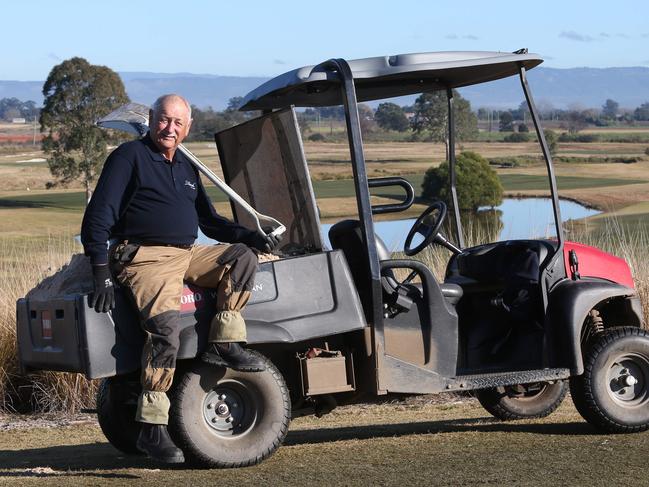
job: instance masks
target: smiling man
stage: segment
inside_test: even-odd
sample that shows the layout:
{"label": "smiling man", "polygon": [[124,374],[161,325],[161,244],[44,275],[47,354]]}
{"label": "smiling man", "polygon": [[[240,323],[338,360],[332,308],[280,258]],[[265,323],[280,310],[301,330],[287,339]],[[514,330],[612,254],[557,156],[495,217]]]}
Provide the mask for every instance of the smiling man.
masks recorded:
{"label": "smiling man", "polygon": [[[177,148],[188,134],[191,126],[191,107],[183,97],[172,94],[160,97],[154,104],[150,113],[150,132],[141,139],[123,144],[108,157],[83,219],[81,237],[85,252],[90,257],[94,279],[94,292],[89,303],[98,312],[106,312],[114,306],[114,276],[120,284],[129,289],[139,310],[141,323],[146,335],[142,357],[141,392],[135,419],[143,424],[136,446],[152,458],[169,463],[184,462],[183,452],[174,445],[167,432],[169,401],[166,394],[172,383],[179,343],[180,307],[184,281],[217,289],[216,311],[209,333],[209,346],[200,359],[211,364],[251,372],[264,370],[263,362],[240,345],[246,341],[246,327],[240,312],[249,299],[257,266],[257,256],[249,247],[264,252],[273,251],[279,239],[243,227],[217,214],[203,187],[197,170]],[[212,246],[194,245],[199,227],[208,236],[226,244]],[[109,250],[106,241],[116,242]]]}

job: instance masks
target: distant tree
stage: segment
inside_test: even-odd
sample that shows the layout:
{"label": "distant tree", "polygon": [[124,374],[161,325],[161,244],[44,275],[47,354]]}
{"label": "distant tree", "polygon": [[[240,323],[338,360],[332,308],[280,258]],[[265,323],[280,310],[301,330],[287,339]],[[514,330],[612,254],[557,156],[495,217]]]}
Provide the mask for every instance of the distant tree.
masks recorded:
{"label": "distant tree", "polygon": [[387,102],[379,104],[373,118],[379,126],[385,130],[391,130],[401,132],[403,132],[409,129],[410,125],[403,109],[398,104]]}
{"label": "distant tree", "polygon": [[23,103],[20,109],[21,115],[29,121],[36,121],[38,116],[39,116],[40,110],[37,106],[35,102],[31,100],[27,100],[29,101]]}
{"label": "distant tree", "polygon": [[617,114],[619,110],[619,104],[615,101],[611,99],[607,99],[602,107],[602,117],[609,119],[615,119]]}
{"label": "distant tree", "polygon": [[576,134],[587,126],[586,117],[585,112],[580,110],[570,110],[564,114],[564,121],[562,125],[567,129],[570,134]]}
{"label": "distant tree", "polygon": [[22,102],[16,98],[4,98],[0,100],[0,118],[7,121],[11,121],[11,119],[16,117],[16,114],[20,114],[20,109]]}
{"label": "distant tree", "polygon": [[[488,161],[475,152],[466,151],[459,154],[456,160],[456,176],[458,195],[458,203],[461,210],[470,210],[475,211],[482,206],[498,206],[502,201],[503,187],[496,173],[489,165]],[[449,167],[448,162],[444,162],[438,166],[427,169],[422,186],[422,198],[426,200],[440,199],[447,202],[451,200],[449,185]]]}
{"label": "distant tree", "polygon": [[638,121],[649,121],[649,102],[647,102],[642,104],[637,108],[635,109],[633,114],[633,118]]}
{"label": "distant tree", "polygon": [[518,112],[517,116],[515,116],[516,119],[524,121],[529,120],[531,117],[531,112],[529,111],[529,107],[527,103],[527,101],[523,100],[519,105],[517,112]]}
{"label": "distant tree", "polygon": [[12,119],[22,117],[29,121],[34,121],[36,116],[38,116],[39,110],[34,101],[23,102],[17,98],[11,97],[13,98],[4,98],[0,99],[0,119],[11,121]]}
{"label": "distant tree", "polygon": [[243,97],[239,96],[234,96],[236,97],[231,97],[228,101],[226,111],[236,111],[240,109],[243,104]]}
{"label": "distant tree", "polygon": [[478,120],[488,120],[490,116],[490,110],[486,108],[482,107],[481,107],[477,110],[477,114]]}
{"label": "distant tree", "polygon": [[212,107],[202,110],[195,106],[192,106],[192,117],[193,119],[192,128],[187,139],[188,141],[205,140],[214,140],[215,133],[228,128],[240,122],[231,119],[234,117],[243,120],[243,114],[234,110],[221,112],[214,111]]}
{"label": "distant tree", "polygon": [[455,126],[456,128],[456,137],[458,141],[474,140],[478,134],[477,116],[471,109],[470,102],[464,98],[460,96],[460,94],[454,91]]}
{"label": "distant tree", "polygon": [[529,127],[524,123],[520,123],[518,126],[518,132],[521,133],[525,133],[529,132]]}
{"label": "distant tree", "polygon": [[360,124],[362,133],[365,134],[374,131],[376,127],[376,123],[374,119],[374,111],[368,104],[361,103],[356,106],[358,107],[359,119]]}
{"label": "distant tree", "polygon": [[43,148],[47,155],[50,172],[58,180],[53,184],[65,184],[80,178],[84,181],[87,203],[92,195],[91,187],[107,154],[107,142],[110,137],[109,133],[95,125],[96,120],[129,101],[120,77],[108,67],[92,65],[82,58],[75,57],[61,63],[52,69],[43,87],[44,105],[40,115],[41,132],[46,134],[43,140]]}
{"label": "distant tree", "polygon": [[21,118],[21,113],[19,109],[20,108],[12,107],[11,108],[7,108],[4,113],[4,117],[6,121],[11,121],[17,118]]}
{"label": "distant tree", "polygon": [[[417,135],[434,142],[443,142],[446,146],[446,151],[448,155],[448,119],[448,109],[446,91],[436,91],[431,93],[424,93],[417,98],[414,105],[414,116],[411,122],[412,127]],[[471,110],[470,102],[462,97],[458,92],[453,91],[456,137],[457,141],[468,140],[476,137],[478,132],[476,115]]]}
{"label": "distant tree", "polygon": [[345,116],[345,112],[343,106],[333,106],[331,107],[321,107],[317,108],[318,113],[319,113],[321,118],[337,120],[344,120]]}
{"label": "distant tree", "polygon": [[505,111],[500,113],[499,130],[502,132],[510,132],[514,130],[514,118],[510,111]]}
{"label": "distant tree", "polygon": [[446,142],[447,138],[447,99],[446,94],[442,91],[435,91],[431,93],[424,93],[415,100],[414,107],[414,116],[412,120],[412,128],[418,134],[427,134],[426,139],[435,142]]}

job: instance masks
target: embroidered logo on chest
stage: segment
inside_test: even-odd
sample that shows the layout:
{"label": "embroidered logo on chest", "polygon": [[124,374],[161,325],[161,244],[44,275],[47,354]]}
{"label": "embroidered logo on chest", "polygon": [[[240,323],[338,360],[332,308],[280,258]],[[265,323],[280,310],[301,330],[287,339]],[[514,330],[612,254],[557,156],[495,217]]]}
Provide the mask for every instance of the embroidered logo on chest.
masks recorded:
{"label": "embroidered logo on chest", "polygon": [[196,190],[196,183],[193,183],[188,180],[185,180],[184,185],[189,187],[193,190]]}

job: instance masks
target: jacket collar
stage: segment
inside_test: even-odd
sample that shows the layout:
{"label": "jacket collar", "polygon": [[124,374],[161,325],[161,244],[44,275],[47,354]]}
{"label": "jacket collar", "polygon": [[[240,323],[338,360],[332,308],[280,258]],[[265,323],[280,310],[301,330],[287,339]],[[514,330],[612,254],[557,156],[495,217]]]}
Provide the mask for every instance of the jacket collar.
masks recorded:
{"label": "jacket collar", "polygon": [[[152,159],[159,162],[169,162],[166,158],[159,150],[152,140],[150,136],[150,132],[147,133],[141,140],[147,149]],[[183,162],[184,159],[181,153],[177,149],[173,158],[172,163],[178,163]]]}

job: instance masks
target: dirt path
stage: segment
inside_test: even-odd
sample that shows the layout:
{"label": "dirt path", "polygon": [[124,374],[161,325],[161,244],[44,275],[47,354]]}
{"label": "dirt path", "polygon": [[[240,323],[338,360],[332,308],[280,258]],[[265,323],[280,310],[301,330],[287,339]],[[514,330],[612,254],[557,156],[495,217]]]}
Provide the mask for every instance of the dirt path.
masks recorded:
{"label": "dirt path", "polygon": [[502,485],[649,485],[646,456],[649,449],[649,433],[630,435],[600,435],[580,419],[569,400],[552,416],[544,420],[501,423],[489,418],[474,399],[466,399],[459,402],[442,404],[382,405],[341,408],[321,419],[301,418],[294,421],[285,443],[275,455],[259,466],[235,470],[193,470],[161,466],[141,457],[124,456],[107,443],[94,422],[51,428],[17,428],[0,432],[0,485],[73,485],[77,486],[150,485],[198,486],[219,485],[231,486],[254,485]]}

